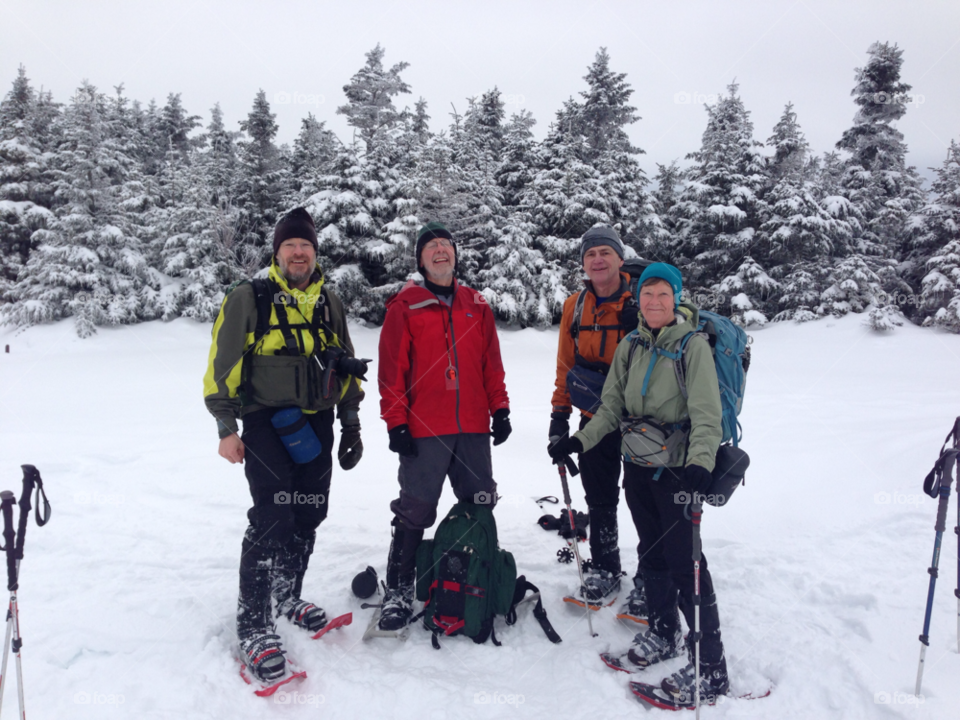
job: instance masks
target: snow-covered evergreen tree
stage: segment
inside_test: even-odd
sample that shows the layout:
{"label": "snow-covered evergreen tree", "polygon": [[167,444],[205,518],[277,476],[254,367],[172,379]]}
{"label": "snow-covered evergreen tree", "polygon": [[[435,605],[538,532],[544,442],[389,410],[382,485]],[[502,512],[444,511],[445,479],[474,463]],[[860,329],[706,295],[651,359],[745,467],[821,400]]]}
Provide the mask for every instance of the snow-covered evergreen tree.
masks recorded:
{"label": "snow-covered evergreen tree", "polygon": [[279,152],[273,141],[279,128],[264,91],[259,89],[248,117],[239,124],[246,137],[238,142],[238,157],[234,201],[239,213],[236,230],[234,253],[237,262],[244,270],[244,274],[251,276],[267,264],[272,252],[272,232],[282,209],[280,204],[285,194],[289,176],[282,165]]}
{"label": "snow-covered evergreen tree", "polygon": [[121,126],[125,101],[120,92],[112,101],[85,81],[75,94],[63,117],[63,139],[54,161],[55,193],[59,202],[56,219],[23,270],[14,293],[16,302],[5,318],[23,326],[73,315],[78,333],[83,338],[94,333],[98,325],[134,322],[153,315],[152,300],[155,292],[138,236],[130,233],[129,204],[136,201],[137,166],[125,150],[127,129]]}
{"label": "snow-covered evergreen tree", "polygon": [[49,174],[49,156],[44,153],[44,139],[38,131],[37,114],[42,107],[41,100],[30,84],[24,67],[20,66],[12,88],[0,103],[0,304],[8,299],[19,274],[40,237],[53,218],[49,208],[52,198]]}
{"label": "snow-covered evergreen tree", "polygon": [[935,171],[937,176],[932,186],[932,196],[923,209],[923,230],[913,250],[919,257],[928,256],[922,264],[925,274],[923,278],[920,305],[924,325],[936,325],[960,333],[960,144],[952,140],[946,158],[942,166]]}
{"label": "snow-covered evergreen tree", "polygon": [[[687,156],[696,162],[688,171],[684,188],[671,213],[676,223],[675,238],[671,243],[671,256],[682,270],[692,293],[710,291],[728,278],[734,283],[740,268],[754,250],[762,208],[761,195],[765,181],[763,161],[757,149],[763,145],[753,139],[753,124],[737,92],[738,84],[731,83],[727,94],[714,105],[706,107],[708,119],[700,150]],[[764,299],[751,297],[751,307],[763,307]]]}

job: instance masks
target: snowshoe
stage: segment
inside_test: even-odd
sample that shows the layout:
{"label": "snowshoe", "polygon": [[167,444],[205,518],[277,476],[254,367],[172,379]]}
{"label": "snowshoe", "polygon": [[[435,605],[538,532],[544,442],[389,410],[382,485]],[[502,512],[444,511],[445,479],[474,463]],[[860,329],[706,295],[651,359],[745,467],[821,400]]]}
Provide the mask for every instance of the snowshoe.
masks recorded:
{"label": "snowshoe", "polygon": [[296,597],[290,596],[278,608],[278,614],[286,617],[296,626],[315,633],[327,624],[327,618],[324,610],[313,604]]}
{"label": "snowshoe", "polygon": [[635,586],[631,591],[627,599],[619,608],[616,618],[623,620],[628,620],[640,624],[645,625],[649,624],[648,618],[649,612],[646,601],[646,594],[641,582],[639,587]]}
{"label": "snowshoe", "polygon": [[395,589],[387,588],[380,610],[380,616],[378,622],[378,628],[383,631],[390,631],[395,632],[401,630],[409,624],[413,614],[413,585],[408,585]]}
{"label": "snowshoe", "polygon": [[[722,657],[719,662],[711,665],[701,664],[699,683],[700,701],[702,705],[712,705],[716,703],[718,697],[726,695],[729,689],[729,682],[725,661]],[[678,707],[690,707],[694,705],[696,680],[694,663],[690,662],[687,666],[665,678],[661,683],[661,688],[673,701]]]}
{"label": "snowshoe", "polygon": [[640,668],[645,668],[662,661],[678,657],[684,649],[683,637],[678,627],[672,638],[664,638],[649,629],[636,635],[632,645],[627,654],[629,662]]}
{"label": "snowshoe", "polygon": [[334,618],[324,625],[322,627],[318,632],[312,636],[312,639],[319,639],[329,631],[352,624],[352,611],[351,613],[347,613]]}
{"label": "snowshoe", "polygon": [[259,687],[254,693],[260,696],[271,696],[279,687],[292,681],[307,677],[305,672],[286,662],[279,636],[273,633],[261,632],[240,640],[239,645],[241,669],[240,674],[246,683]]}
{"label": "snowshoe", "polygon": [[600,658],[606,665],[612,669],[631,674],[642,671],[645,668],[634,665],[629,658],[629,653],[623,653],[619,655],[612,653],[601,653]]}

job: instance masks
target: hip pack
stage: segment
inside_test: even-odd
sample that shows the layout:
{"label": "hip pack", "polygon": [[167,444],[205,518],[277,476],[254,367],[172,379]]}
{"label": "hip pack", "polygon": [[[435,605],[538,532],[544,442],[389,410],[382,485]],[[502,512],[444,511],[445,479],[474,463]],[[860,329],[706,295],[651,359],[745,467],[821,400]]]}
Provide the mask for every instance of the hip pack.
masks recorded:
{"label": "hip pack", "polygon": [[621,448],[625,460],[638,465],[648,467],[666,467],[672,462],[676,463],[686,444],[690,429],[689,422],[669,424],[662,423],[650,417],[633,418],[629,417],[620,420]]}

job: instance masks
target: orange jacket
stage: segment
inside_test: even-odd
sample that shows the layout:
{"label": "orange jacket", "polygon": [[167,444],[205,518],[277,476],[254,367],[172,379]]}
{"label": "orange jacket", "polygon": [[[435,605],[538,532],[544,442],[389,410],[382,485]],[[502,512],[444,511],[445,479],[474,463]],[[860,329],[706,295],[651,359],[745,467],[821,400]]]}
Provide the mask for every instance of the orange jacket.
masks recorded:
{"label": "orange jacket", "polygon": [[[619,342],[628,332],[621,327],[621,314],[625,302],[631,299],[628,274],[621,272],[621,284],[618,291],[597,307],[595,294],[590,281],[585,281],[586,290],[580,322],[578,343],[580,357],[589,362],[602,362],[609,366]],[[566,384],[566,376],[575,363],[576,343],[571,333],[577,301],[579,292],[565,299],[560,327],[555,390],[552,397],[553,412],[572,412],[573,408]]]}

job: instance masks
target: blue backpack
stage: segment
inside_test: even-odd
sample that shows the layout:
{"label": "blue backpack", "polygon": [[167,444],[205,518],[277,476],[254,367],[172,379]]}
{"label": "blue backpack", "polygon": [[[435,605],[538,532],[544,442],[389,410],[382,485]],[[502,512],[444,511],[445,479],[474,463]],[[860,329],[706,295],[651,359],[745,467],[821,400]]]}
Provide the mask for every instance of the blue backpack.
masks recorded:
{"label": "blue backpack", "polygon": [[746,375],[750,362],[749,338],[744,330],[728,318],[712,312],[700,310],[697,333],[688,333],[679,343],[680,358],[676,362],[677,376],[682,394],[686,400],[685,368],[682,358],[688,342],[695,334],[704,334],[710,343],[718,376],[722,413],[722,444],[732,440],[736,448],[742,436],[742,428],[737,419],[741,410],[745,391]]}
{"label": "blue backpack", "polygon": [[[742,428],[737,419],[741,410],[745,391],[746,373],[750,363],[749,339],[745,331],[728,318],[712,312],[700,310],[697,330],[684,336],[673,353],[657,350],[658,354],[674,359],[676,376],[683,398],[688,398],[685,376],[686,370],[683,358],[689,340],[695,335],[704,335],[711,346],[719,383],[722,414],[722,444],[731,441],[736,448],[742,436]],[[632,342],[627,362],[628,373],[632,362],[632,357],[640,337],[635,330],[628,337]],[[645,387],[652,367],[651,363],[645,383]]]}

